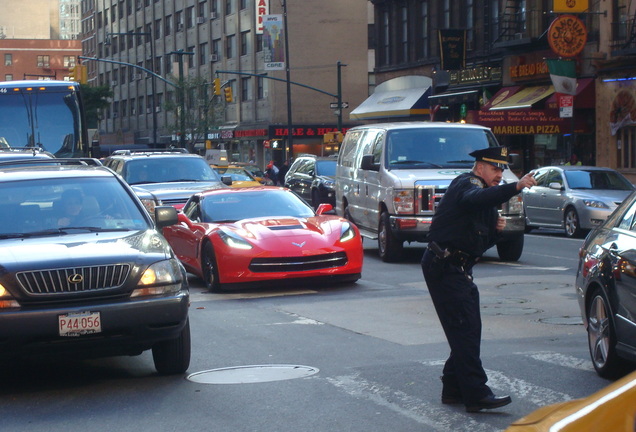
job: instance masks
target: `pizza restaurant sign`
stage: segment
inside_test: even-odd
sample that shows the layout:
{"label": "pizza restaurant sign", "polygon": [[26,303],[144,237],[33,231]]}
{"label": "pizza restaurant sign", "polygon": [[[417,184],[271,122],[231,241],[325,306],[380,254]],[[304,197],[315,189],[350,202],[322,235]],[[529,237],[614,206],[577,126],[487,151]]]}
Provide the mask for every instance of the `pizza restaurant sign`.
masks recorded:
{"label": "pizza restaurant sign", "polygon": [[[556,109],[553,115],[550,111],[542,110],[498,110],[496,111],[469,111],[467,118],[467,122],[484,126],[490,127],[495,134],[504,135],[558,134],[571,133],[571,119],[560,118]],[[580,119],[575,124],[575,133],[589,133],[591,132],[585,122]]]}

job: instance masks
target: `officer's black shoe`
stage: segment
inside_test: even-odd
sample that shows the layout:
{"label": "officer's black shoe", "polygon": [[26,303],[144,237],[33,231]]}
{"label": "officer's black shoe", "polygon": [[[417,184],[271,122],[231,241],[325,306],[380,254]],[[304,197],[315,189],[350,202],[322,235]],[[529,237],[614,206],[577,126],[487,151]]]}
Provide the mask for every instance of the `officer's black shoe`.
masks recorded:
{"label": "officer's black shoe", "polygon": [[497,408],[502,407],[511,403],[511,399],[510,396],[503,396],[499,397],[492,394],[475,402],[466,405],[466,412],[472,412],[470,413],[478,412],[484,409],[493,409]]}

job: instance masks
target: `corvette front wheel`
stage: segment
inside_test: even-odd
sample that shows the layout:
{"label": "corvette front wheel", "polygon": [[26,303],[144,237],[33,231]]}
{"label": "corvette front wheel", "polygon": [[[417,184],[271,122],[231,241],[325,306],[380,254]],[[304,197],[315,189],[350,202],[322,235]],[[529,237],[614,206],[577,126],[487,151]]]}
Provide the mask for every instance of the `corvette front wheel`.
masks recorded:
{"label": "corvette front wheel", "polygon": [[219,280],[217,263],[213,247],[212,247],[211,243],[206,243],[203,249],[202,256],[202,270],[204,281],[208,290],[215,292],[221,291]]}

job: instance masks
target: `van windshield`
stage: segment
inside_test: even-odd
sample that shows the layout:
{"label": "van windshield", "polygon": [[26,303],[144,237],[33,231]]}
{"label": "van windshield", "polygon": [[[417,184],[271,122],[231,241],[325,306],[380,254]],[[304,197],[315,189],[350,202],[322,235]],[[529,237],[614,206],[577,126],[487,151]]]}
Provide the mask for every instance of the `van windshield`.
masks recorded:
{"label": "van windshield", "polygon": [[389,132],[387,138],[386,164],[389,169],[438,168],[470,168],[473,164],[475,159],[470,155],[471,151],[499,145],[494,136],[489,130],[462,128],[453,127],[401,129]]}

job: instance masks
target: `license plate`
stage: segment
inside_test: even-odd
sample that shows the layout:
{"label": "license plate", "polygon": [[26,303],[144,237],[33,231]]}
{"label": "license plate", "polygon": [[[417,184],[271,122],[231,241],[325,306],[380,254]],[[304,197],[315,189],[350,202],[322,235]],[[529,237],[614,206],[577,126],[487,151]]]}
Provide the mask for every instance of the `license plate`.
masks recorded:
{"label": "license plate", "polygon": [[71,313],[58,316],[59,335],[66,337],[75,337],[88,334],[100,333],[102,331],[101,326],[101,321],[100,312],[82,312],[78,313]]}

